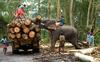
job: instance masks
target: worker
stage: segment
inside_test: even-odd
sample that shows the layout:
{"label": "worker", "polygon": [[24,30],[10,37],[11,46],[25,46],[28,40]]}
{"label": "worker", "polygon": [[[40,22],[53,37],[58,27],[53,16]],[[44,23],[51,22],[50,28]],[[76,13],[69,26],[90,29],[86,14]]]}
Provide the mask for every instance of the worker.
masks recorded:
{"label": "worker", "polygon": [[25,5],[21,5],[17,10],[15,16],[17,18],[21,18],[25,17],[25,13],[24,9]]}

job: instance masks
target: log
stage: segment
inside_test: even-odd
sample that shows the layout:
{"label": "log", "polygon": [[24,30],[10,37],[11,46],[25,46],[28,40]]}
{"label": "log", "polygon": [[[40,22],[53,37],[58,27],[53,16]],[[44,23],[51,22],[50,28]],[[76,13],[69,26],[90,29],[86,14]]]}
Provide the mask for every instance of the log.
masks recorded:
{"label": "log", "polygon": [[28,35],[26,34],[22,34],[22,38],[26,40],[27,38],[28,40]]}
{"label": "log", "polygon": [[98,47],[94,47],[92,48],[85,49],[77,50],[69,50],[70,53],[79,52],[83,54],[88,54],[93,53],[96,49]]}
{"label": "log", "polygon": [[15,27],[14,30],[15,34],[16,33],[20,32],[20,28],[19,27]]}
{"label": "log", "polygon": [[34,31],[30,31],[29,33],[29,37],[32,38],[34,38],[36,33]]}
{"label": "log", "polygon": [[25,28],[27,26],[24,24],[22,24],[22,28]]}
{"label": "log", "polygon": [[33,37],[35,40],[35,37],[39,37],[40,36],[36,34],[39,32],[40,32],[40,28],[38,24],[37,23],[37,27],[36,24],[30,19],[23,18],[21,19],[13,19],[13,21],[10,21],[12,22],[7,25],[7,31],[8,29],[7,33],[8,32],[9,39],[16,40],[16,39],[20,41],[24,40],[23,41],[33,40]]}
{"label": "log", "polygon": [[14,28],[9,28],[8,32],[12,33],[16,33],[14,31]]}
{"label": "log", "polygon": [[20,33],[16,33],[16,38],[21,38],[21,34]]}
{"label": "log", "polygon": [[14,39],[15,38],[15,34],[11,33],[8,33],[8,37],[12,39]]}
{"label": "log", "polygon": [[28,33],[30,31],[28,27],[24,27],[23,30],[24,33]]}
{"label": "log", "polygon": [[21,27],[21,24],[19,23],[16,24],[17,27]]}
{"label": "log", "polygon": [[36,32],[40,32],[40,29],[38,25],[36,25],[35,30]]}
{"label": "log", "polygon": [[26,19],[24,22],[25,25],[30,25],[31,24],[31,20],[30,19]]}
{"label": "log", "polygon": [[36,25],[33,23],[31,23],[31,25],[29,27],[30,30],[33,30],[34,29]]}
{"label": "log", "polygon": [[83,61],[88,62],[95,62],[95,58],[91,56],[89,56],[79,53],[74,53],[74,56],[78,58]]}
{"label": "log", "polygon": [[83,54],[89,54],[93,53],[96,49],[96,47],[92,47],[94,48],[83,49],[79,51]]}

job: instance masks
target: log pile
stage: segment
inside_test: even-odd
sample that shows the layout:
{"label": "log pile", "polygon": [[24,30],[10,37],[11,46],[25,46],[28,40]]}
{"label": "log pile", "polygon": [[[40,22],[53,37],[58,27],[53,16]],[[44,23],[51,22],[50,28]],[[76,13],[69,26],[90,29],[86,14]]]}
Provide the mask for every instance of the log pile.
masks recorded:
{"label": "log pile", "polygon": [[[19,40],[17,39],[22,40],[27,40],[35,38],[39,33],[40,31],[39,25],[34,23],[31,19],[28,19],[25,18],[21,19],[16,19],[10,22],[7,26],[8,33],[8,37],[13,40],[17,40],[15,39]],[[33,20],[36,21],[37,21],[37,19]]]}

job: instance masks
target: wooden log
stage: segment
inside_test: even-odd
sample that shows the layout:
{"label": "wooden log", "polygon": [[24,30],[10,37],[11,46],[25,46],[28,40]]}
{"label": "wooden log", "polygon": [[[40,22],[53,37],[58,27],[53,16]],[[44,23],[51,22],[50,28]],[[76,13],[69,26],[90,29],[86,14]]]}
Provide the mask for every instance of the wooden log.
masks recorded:
{"label": "wooden log", "polygon": [[19,21],[18,23],[16,23],[17,28],[18,27],[21,27],[21,25]]}
{"label": "wooden log", "polygon": [[22,38],[26,40],[27,38],[28,40],[28,35],[26,34],[22,34]]}
{"label": "wooden log", "polygon": [[39,25],[36,25],[35,27],[35,31],[38,32],[40,32],[41,28],[40,30]]}
{"label": "wooden log", "polygon": [[33,23],[31,23],[31,25],[29,27],[30,30],[33,30],[34,29],[36,25]]}
{"label": "wooden log", "polygon": [[17,25],[15,24],[19,23],[15,20],[14,22],[13,20],[13,24]]}
{"label": "wooden log", "polygon": [[90,54],[96,50],[96,47],[92,47],[92,48],[85,49],[81,49],[80,52],[83,54]]}
{"label": "wooden log", "polygon": [[26,26],[25,24],[22,24],[22,25],[23,30]]}
{"label": "wooden log", "polygon": [[24,22],[25,25],[30,25],[32,21],[30,19],[26,19]]}
{"label": "wooden log", "polygon": [[16,33],[16,38],[21,38],[21,34],[20,33]]}
{"label": "wooden log", "polygon": [[15,24],[13,23],[11,23],[11,27],[15,27]]}
{"label": "wooden log", "polygon": [[24,27],[23,30],[24,33],[28,33],[30,31],[28,27]]}
{"label": "wooden log", "polygon": [[88,62],[94,62],[95,58],[91,56],[86,55],[79,53],[74,53],[74,56],[78,58],[83,61]]}
{"label": "wooden log", "polygon": [[16,33],[14,31],[14,28],[10,28],[9,27],[8,32],[12,33]]}
{"label": "wooden log", "polygon": [[12,39],[14,39],[15,38],[15,34],[11,33],[8,33],[8,37]]}
{"label": "wooden log", "polygon": [[36,33],[34,31],[30,31],[29,33],[29,37],[32,38],[34,38]]}
{"label": "wooden log", "polygon": [[79,52],[83,54],[90,54],[94,52],[96,48],[97,47],[92,47],[94,48],[90,48],[78,50],[69,50],[70,53]]}
{"label": "wooden log", "polygon": [[20,32],[20,28],[19,27],[15,27],[14,30],[15,34],[16,33]]}

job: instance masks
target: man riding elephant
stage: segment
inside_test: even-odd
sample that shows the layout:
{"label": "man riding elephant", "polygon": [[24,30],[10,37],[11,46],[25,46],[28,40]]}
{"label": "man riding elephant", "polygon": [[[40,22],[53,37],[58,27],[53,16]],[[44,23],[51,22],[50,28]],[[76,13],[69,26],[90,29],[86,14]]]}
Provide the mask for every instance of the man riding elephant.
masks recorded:
{"label": "man riding elephant", "polygon": [[41,23],[42,24],[44,28],[48,29],[51,33],[51,48],[53,52],[54,50],[54,49],[56,42],[59,38],[60,35],[64,35],[65,36],[65,40],[69,42],[73,45],[74,45],[76,49],[80,49],[81,48],[78,44],[78,36],[77,29],[74,27],[65,25],[58,27],[56,27],[56,22],[54,21],[46,20]]}

